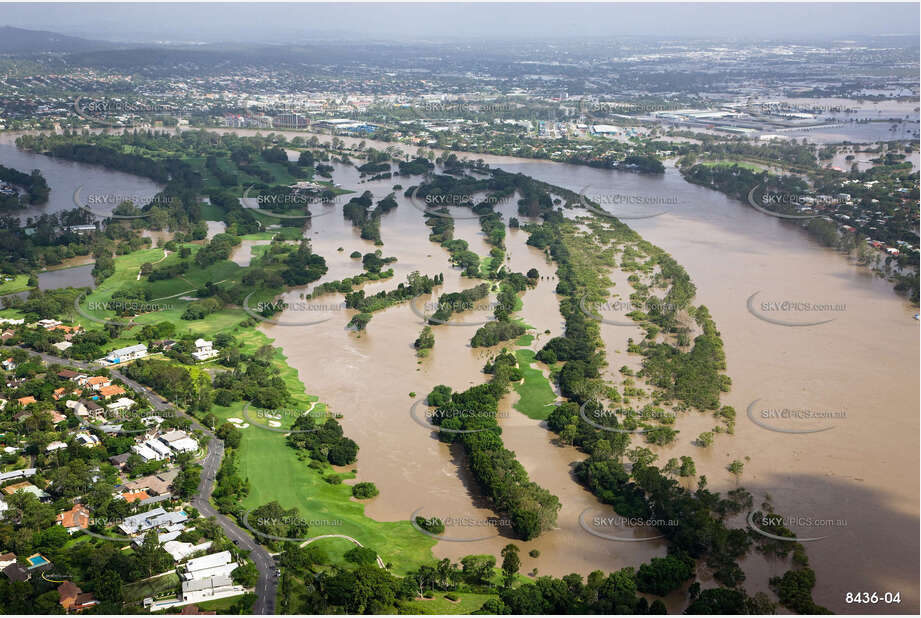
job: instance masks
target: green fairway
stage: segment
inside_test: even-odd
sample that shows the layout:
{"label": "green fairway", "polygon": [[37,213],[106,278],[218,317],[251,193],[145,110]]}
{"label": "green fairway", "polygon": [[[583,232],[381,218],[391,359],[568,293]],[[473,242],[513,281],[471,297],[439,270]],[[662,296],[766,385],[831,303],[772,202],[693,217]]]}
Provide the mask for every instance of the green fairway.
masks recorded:
{"label": "green fairway", "polygon": [[515,351],[515,355],[518,360],[519,369],[524,377],[523,382],[515,385],[515,390],[520,396],[519,401],[514,404],[515,408],[530,418],[541,420],[547,419],[553,407],[546,405],[556,400],[556,395],[553,391],[548,380],[539,369],[532,367],[531,363],[535,362],[535,352],[529,349],[520,349]]}
{"label": "green fairway", "polygon": [[[395,573],[404,574],[434,560],[431,550],[436,541],[414,529],[408,521],[378,522],[364,515],[364,505],[352,499],[350,486],[345,484],[332,485],[323,478],[334,471],[351,479],[353,466],[335,470],[331,466],[321,471],[308,467],[309,459],[301,460],[299,452],[288,446],[283,433],[257,427],[251,425],[243,430],[243,440],[239,449],[240,475],[250,481],[250,493],[241,503],[246,510],[277,500],[283,508],[297,508],[302,518],[313,522],[308,533],[310,537],[328,534],[341,534],[353,537],[364,545],[377,551],[385,563],[393,563]],[[288,366],[280,350],[276,350],[275,361],[296,402],[292,407],[307,410],[317,398],[307,395],[295,369]],[[248,353],[271,341],[259,331],[254,329],[234,333],[243,344],[240,350]],[[222,420],[231,417],[242,418],[243,403],[237,402],[229,407],[214,406],[212,412]],[[348,548],[346,541],[324,542],[333,564]],[[246,414],[264,424],[252,408]],[[321,403],[315,410],[325,410]]]}

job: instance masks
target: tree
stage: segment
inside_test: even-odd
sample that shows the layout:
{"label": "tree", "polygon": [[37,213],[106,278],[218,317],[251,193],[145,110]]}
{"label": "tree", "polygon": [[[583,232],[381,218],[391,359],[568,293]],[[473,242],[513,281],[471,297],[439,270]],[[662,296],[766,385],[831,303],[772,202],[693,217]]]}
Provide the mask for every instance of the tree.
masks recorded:
{"label": "tree", "polygon": [[353,486],[352,491],[353,496],[359,499],[369,499],[379,495],[379,490],[373,482],[362,482]]}
{"label": "tree", "polygon": [[520,567],[519,548],[513,544],[508,544],[500,551],[503,558],[502,567],[504,574],[504,584],[506,588],[511,587],[515,580],[515,577],[518,572]]}
{"label": "tree", "polygon": [[728,469],[729,471],[736,476],[741,476],[744,466],[743,462],[739,460],[734,460],[729,464]]}
{"label": "tree", "polygon": [[243,565],[238,567],[231,572],[231,577],[236,584],[249,588],[255,586],[259,576],[259,572],[254,563],[248,561]]}
{"label": "tree", "polygon": [[637,589],[641,592],[650,593],[659,596],[664,596],[677,589],[693,576],[693,569],[694,561],[689,558],[681,559],[674,555],[670,555],[663,558],[652,558],[650,563],[641,565],[636,575]]}

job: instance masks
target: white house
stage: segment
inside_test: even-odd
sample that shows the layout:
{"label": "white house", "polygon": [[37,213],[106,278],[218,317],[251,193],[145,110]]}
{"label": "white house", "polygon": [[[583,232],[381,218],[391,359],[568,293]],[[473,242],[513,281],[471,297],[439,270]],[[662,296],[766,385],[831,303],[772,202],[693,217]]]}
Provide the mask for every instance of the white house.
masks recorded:
{"label": "white house", "polygon": [[142,443],[146,446],[160,455],[162,459],[171,457],[173,453],[165,444],[157,440],[152,439]]}
{"label": "white house", "polygon": [[147,346],[144,344],[138,344],[136,345],[130,346],[111,351],[105,358],[105,360],[113,364],[121,363],[145,357],[147,354]]}
{"label": "white house", "polygon": [[53,441],[46,446],[46,452],[50,452],[66,448],[67,444],[61,441]]}
{"label": "white house", "polygon": [[200,338],[195,341],[196,350],[190,354],[198,361],[204,361],[217,356],[218,351],[213,349],[213,342]]}
{"label": "white house", "polygon": [[239,566],[232,558],[230,551],[225,550],[221,552],[216,553],[189,560],[185,565],[185,571],[182,575],[183,580],[188,581],[224,576],[229,576],[231,572]]}
{"label": "white house", "polygon": [[52,348],[53,347],[62,353],[74,345],[69,341],[62,341],[57,343],[52,344]]}
{"label": "white house", "polygon": [[106,405],[106,409],[112,412],[118,412],[129,409],[137,403],[132,399],[125,397],[123,397],[110,404]]}
{"label": "white house", "polygon": [[136,444],[131,447],[131,450],[139,456],[145,463],[151,461],[157,460],[158,461],[164,458],[158,453],[145,444]]}
{"label": "white house", "polygon": [[188,517],[184,511],[173,511],[167,512],[162,507],[158,507],[149,511],[125,518],[123,522],[119,527],[124,533],[134,535],[151,529],[179,524],[187,521]]}
{"label": "white house", "polygon": [[185,431],[173,430],[160,436],[159,440],[170,448],[177,452],[194,452],[198,449],[198,445],[196,441],[188,436]]}

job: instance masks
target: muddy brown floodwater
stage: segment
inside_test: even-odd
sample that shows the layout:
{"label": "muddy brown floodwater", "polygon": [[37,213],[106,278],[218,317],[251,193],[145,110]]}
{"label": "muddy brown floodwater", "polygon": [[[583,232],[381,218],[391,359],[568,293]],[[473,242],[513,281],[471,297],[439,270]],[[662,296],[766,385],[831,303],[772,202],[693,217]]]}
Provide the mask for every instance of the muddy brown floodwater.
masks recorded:
{"label": "muddy brown floodwater", "polygon": [[[800,537],[825,538],[804,543],[817,577],[814,600],[838,613],[855,613],[844,601],[846,592],[900,592],[900,606],[859,606],[859,612],[918,612],[919,356],[917,310],[892,291],[892,286],[837,252],[818,246],[802,230],[707,189],[686,183],[672,166],[659,178],[563,164],[468,155],[575,191],[678,198],[661,216],[624,220],[646,239],[669,252],[687,269],[697,287],[696,303],[708,306],[724,340],[732,389],[722,400],[738,411],[735,436],[719,435],[708,450],[692,445],[693,438],[717,424],[706,415],[692,414],[678,420],[678,443],[660,450],[660,459],[689,453],[713,490],[725,491],[742,485],[754,494],[756,509],[765,499],[794,522],[787,525]],[[483,507],[457,456],[409,417],[410,391],[422,398],[435,383],[462,389],[485,380],[480,371],[488,354],[469,348],[470,328],[435,326],[436,345],[430,357],[418,364],[410,345],[423,325],[405,304],[378,313],[361,337],[345,331],[349,311],[310,328],[271,326],[266,329],[300,372],[309,390],[343,414],[345,432],[360,443],[359,477],[376,482],[382,490],[367,515],[382,520],[404,519],[421,506],[436,514],[484,518],[494,514]],[[546,429],[512,409],[502,422],[506,445],[517,453],[532,479],[561,497],[560,528],[522,545],[523,569],[558,575],[639,564],[666,550],[655,541],[633,543],[603,540],[581,531],[574,520],[586,507],[609,513],[573,481],[568,468],[583,455],[553,445]],[[448,266],[447,253],[430,241],[421,214],[401,198],[400,207],[383,218],[384,255],[398,255],[393,284],[375,284],[374,290],[394,287],[410,269],[447,275],[440,293],[472,286]],[[338,215],[314,218],[310,232],[316,250],[330,261],[330,273],[358,273],[361,267],[347,253],[374,250]],[[539,331],[559,332],[561,321],[549,281],[524,294],[523,316]],[[783,573],[789,565],[753,554],[743,562],[749,593],[768,589],[768,578]],[[467,543],[438,543],[435,555],[456,557],[479,552],[497,553],[507,538]],[[524,247],[518,233],[511,231],[507,242],[517,270],[532,266],[548,272],[543,256]],[[635,328],[603,326],[602,332],[613,366]],[[456,236],[467,239],[478,254],[486,252],[475,220],[458,221]],[[837,307],[819,312],[776,310],[784,300]],[[378,200],[389,192],[389,183],[354,184],[336,175],[344,187],[373,190]],[[785,409],[800,414],[839,415],[831,419],[790,419]],[[746,463],[739,479],[725,469],[735,458]],[[792,322],[830,321],[812,326],[782,326],[769,320]],[[538,561],[526,556],[532,547],[542,550]],[[514,392],[502,403],[505,411],[515,400]],[[756,293],[755,314],[746,303]],[[681,598],[671,598],[670,610],[680,606]],[[749,406],[760,425],[747,418]]]}

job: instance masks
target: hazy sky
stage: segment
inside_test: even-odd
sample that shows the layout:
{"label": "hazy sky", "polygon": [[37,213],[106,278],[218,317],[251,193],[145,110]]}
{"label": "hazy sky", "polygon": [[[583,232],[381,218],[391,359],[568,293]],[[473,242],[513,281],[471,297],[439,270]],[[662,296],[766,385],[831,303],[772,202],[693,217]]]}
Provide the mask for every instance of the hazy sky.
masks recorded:
{"label": "hazy sky", "polygon": [[890,34],[917,34],[919,30],[919,4],[849,4],[845,3],[777,4],[457,4],[225,4],[0,4],[0,25],[49,30],[91,38],[124,41],[229,41],[242,37],[251,41],[284,43],[300,40],[308,33],[350,33],[382,39],[436,40],[440,38],[554,37],[624,35],[704,36],[764,39]]}

